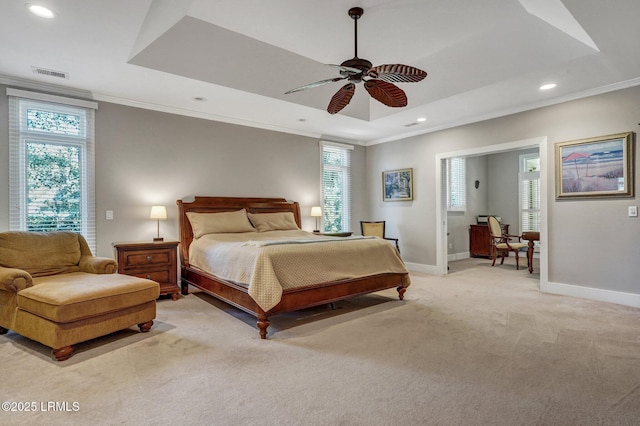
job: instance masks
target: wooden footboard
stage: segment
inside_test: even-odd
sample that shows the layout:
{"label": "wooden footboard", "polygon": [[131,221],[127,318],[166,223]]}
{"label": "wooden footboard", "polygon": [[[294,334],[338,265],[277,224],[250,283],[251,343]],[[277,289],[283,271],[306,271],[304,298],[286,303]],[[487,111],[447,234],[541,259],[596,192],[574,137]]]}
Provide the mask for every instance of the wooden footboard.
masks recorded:
{"label": "wooden footboard", "polygon": [[272,315],[294,311],[329,303],[359,295],[367,294],[391,288],[397,288],[400,301],[404,299],[406,274],[382,274],[354,279],[329,282],[302,288],[285,290],[279,303],[273,308],[265,313],[248,293],[248,289],[244,286],[217,278],[191,267],[182,268],[182,294],[188,294],[188,285],[192,285],[200,290],[242,310],[256,317],[261,338],[265,340],[270,322],[268,318]]}

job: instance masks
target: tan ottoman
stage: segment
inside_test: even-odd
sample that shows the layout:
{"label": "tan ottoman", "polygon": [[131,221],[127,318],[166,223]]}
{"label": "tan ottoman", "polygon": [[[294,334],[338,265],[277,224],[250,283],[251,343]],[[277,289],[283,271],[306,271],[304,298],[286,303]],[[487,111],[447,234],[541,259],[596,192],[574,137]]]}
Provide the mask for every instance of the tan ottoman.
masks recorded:
{"label": "tan ottoman", "polygon": [[34,285],[17,292],[17,307],[14,331],[20,334],[53,348],[53,355],[59,362],[72,356],[74,344],[124,329],[137,324],[142,332],[147,332],[151,327],[156,314],[156,300],[159,295],[159,284],[153,281],[128,275],[112,274],[90,274],[82,272],[75,272],[32,279]]}

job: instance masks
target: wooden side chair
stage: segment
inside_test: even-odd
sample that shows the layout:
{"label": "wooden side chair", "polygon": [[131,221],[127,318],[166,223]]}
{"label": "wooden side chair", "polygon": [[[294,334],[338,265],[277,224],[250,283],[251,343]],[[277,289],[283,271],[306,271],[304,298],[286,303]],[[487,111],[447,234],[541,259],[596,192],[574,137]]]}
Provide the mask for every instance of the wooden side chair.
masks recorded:
{"label": "wooden side chair", "polygon": [[397,238],[390,238],[386,237],[385,232],[385,221],[360,221],[361,233],[364,236],[373,236],[394,242],[398,253],[400,253],[399,245]]}
{"label": "wooden side chair", "polygon": [[[528,243],[521,242],[521,237],[504,233],[498,220],[493,216],[488,216],[488,224],[491,241],[491,246],[493,257],[492,266],[494,266],[499,251],[501,254],[501,265],[504,261],[505,255],[510,252],[515,252],[516,264],[516,269],[519,270],[519,251],[528,249]],[[517,242],[510,242],[513,238],[517,238]]]}

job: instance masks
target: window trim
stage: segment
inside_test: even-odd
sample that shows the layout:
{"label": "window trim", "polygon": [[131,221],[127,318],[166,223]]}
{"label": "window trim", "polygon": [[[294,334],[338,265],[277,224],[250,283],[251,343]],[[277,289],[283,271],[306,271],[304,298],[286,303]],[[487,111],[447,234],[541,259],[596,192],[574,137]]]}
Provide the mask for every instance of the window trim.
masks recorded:
{"label": "window trim", "polygon": [[[326,169],[341,170],[344,174],[343,178],[346,188],[343,188],[343,192],[342,232],[351,232],[352,188],[351,153],[355,147],[351,145],[327,141],[319,141],[320,183],[320,204],[322,207],[322,214],[320,228],[322,232],[326,232],[325,225],[325,217],[327,209],[324,203],[325,184],[324,179],[324,173]],[[335,149],[344,150],[348,157],[348,166],[324,165],[324,153],[325,147],[330,147]]]}
{"label": "window trim", "polygon": [[[445,159],[445,171],[446,193],[446,206],[447,212],[466,212],[467,208],[466,179],[466,157],[450,157]],[[454,177],[461,187],[462,200],[454,205],[452,205],[452,198],[451,193],[454,182]],[[462,165],[458,164],[455,171],[453,168],[453,160],[461,161]]]}
{"label": "window trim", "polygon": [[536,158],[540,159],[540,154],[538,153],[519,154],[518,193],[519,225],[520,232],[524,232],[523,221],[523,215],[525,211],[530,212],[537,212],[539,217],[537,230],[527,230],[530,231],[540,231],[541,212],[541,208],[535,209],[523,209],[523,180],[538,180],[538,205],[541,206],[541,191],[540,170],[532,171],[527,171],[525,167],[527,160]]}
{"label": "window trim", "polygon": [[[9,230],[26,230],[26,216],[23,212],[27,202],[26,197],[27,143],[31,142],[40,143],[50,143],[58,145],[71,145],[80,147],[81,197],[82,220],[81,225],[81,231],[93,253],[96,253],[95,187],[95,110],[99,105],[95,102],[15,89],[7,88],[7,93],[9,100]],[[84,122],[81,126],[83,136],[74,136],[36,131],[28,131],[21,127],[22,114],[28,107],[47,108],[48,105],[54,111],[71,111],[84,116]]]}

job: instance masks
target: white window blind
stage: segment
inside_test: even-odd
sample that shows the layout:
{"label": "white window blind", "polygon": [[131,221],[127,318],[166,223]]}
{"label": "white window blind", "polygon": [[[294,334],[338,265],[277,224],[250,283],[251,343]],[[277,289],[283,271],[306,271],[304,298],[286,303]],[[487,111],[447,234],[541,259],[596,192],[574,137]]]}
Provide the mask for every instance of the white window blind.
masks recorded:
{"label": "white window blind", "polygon": [[447,211],[466,211],[466,159],[461,157],[446,158],[445,167],[446,180]]}
{"label": "white window blind", "polygon": [[322,221],[321,231],[326,232],[345,232],[350,231],[351,215],[351,156],[352,146],[327,142],[320,142],[321,156],[321,185]]}
{"label": "white window blind", "polygon": [[520,191],[520,232],[533,231],[540,231],[540,193],[539,160],[538,154],[520,155],[520,171],[519,175]]}
{"label": "white window blind", "polygon": [[[19,91],[8,89],[9,99],[9,151],[10,158],[9,183],[9,226],[11,230],[34,231],[69,231],[82,233],[94,254],[96,250],[95,231],[94,108],[77,105],[94,105],[90,102],[71,99],[65,104],[46,101],[49,95]],[[50,96],[57,101],[66,99],[58,96]],[[11,96],[16,94],[30,97]]]}

